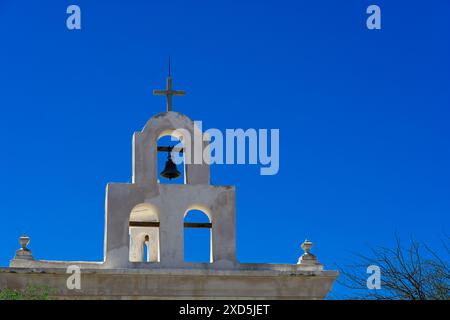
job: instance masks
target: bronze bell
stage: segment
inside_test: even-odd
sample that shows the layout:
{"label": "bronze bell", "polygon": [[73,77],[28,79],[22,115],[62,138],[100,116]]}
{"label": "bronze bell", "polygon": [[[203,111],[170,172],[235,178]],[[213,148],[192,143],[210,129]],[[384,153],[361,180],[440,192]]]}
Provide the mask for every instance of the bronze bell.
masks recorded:
{"label": "bronze bell", "polygon": [[163,170],[160,174],[161,176],[170,180],[173,179],[178,178],[181,174],[178,170],[176,164],[172,161],[171,154],[172,148],[170,148],[168,152],[168,159]]}

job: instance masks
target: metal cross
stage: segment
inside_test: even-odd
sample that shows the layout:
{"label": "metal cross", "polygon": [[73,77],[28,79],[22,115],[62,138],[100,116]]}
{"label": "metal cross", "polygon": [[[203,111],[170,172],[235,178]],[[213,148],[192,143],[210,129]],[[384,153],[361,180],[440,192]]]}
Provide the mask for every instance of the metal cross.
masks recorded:
{"label": "metal cross", "polygon": [[183,90],[173,90],[172,87],[172,81],[170,65],[170,56],[169,58],[169,74],[167,78],[167,83],[166,90],[153,90],[153,94],[158,96],[162,96],[165,95],[167,99],[167,112],[172,111],[172,96],[183,96],[187,93]]}

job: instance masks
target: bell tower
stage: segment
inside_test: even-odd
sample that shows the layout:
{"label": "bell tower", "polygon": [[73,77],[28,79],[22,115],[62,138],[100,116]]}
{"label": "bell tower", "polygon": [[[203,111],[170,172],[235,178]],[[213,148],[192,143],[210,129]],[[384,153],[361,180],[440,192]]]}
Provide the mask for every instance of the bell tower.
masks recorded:
{"label": "bell tower", "polygon": [[[167,111],[157,114],[148,121],[143,130],[134,134],[133,138],[132,183],[110,183],[107,187],[106,197],[105,242],[105,266],[113,268],[150,268],[171,267],[182,268],[186,266],[205,268],[204,263],[199,264],[184,262],[184,228],[206,228],[210,230],[210,261],[207,268],[236,266],[235,247],[235,190],[233,186],[210,186],[210,166],[202,159],[200,163],[191,161],[185,161],[184,184],[160,184],[157,163],[157,152],[168,152],[168,158],[160,179],[176,179],[180,173],[171,158],[173,152],[183,153],[184,159],[194,159],[195,141],[201,141],[204,150],[206,144],[202,138],[202,133],[192,120],[180,113],[172,111],[172,97],[185,95],[185,91],[172,89],[172,78],[169,70],[166,90],[154,90],[154,95],[165,95],[167,100]],[[190,210],[201,210],[208,218],[210,223],[184,223],[184,217]],[[182,142],[184,148],[175,148],[171,146],[157,146],[157,140],[165,136],[174,136]]]}

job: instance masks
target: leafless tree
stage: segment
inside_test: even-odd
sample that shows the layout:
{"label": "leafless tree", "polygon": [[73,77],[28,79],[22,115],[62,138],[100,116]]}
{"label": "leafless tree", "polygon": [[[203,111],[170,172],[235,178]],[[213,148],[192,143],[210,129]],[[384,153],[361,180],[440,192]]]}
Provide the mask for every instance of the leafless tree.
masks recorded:
{"label": "leafless tree", "polygon": [[[449,251],[449,237],[443,241],[443,250],[445,257],[440,256],[427,246],[412,239],[407,247],[402,247],[398,236],[393,248],[382,247],[371,248],[368,255],[355,254],[357,262],[340,269],[340,275],[338,283],[351,290],[354,294],[346,298],[357,299],[398,300],[448,300],[450,292]],[[367,280],[370,275],[366,273],[368,265],[375,265],[379,267],[381,272],[381,289],[368,289]]]}

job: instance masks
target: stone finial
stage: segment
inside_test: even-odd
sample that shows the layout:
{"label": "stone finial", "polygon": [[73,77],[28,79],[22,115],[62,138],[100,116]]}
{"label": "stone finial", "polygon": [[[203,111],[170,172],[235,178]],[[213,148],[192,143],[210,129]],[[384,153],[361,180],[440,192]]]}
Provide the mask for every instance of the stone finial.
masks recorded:
{"label": "stone finial", "polygon": [[29,249],[27,247],[28,243],[29,245],[30,239],[30,238],[24,234],[19,238],[19,242],[22,248],[22,250],[26,250],[29,251]]}
{"label": "stone finial", "polygon": [[302,243],[301,248],[304,250],[305,254],[310,254],[310,251],[313,245],[313,243],[307,239]]}
{"label": "stone finial", "polygon": [[21,248],[16,251],[16,256],[15,254],[14,260],[20,259],[25,260],[33,260],[33,257],[30,249],[28,248],[27,247],[30,241],[30,238],[24,234],[19,238],[19,242],[21,246]]}
{"label": "stone finial", "polygon": [[320,265],[320,263],[315,255],[313,255],[310,251],[313,245],[313,243],[307,239],[302,243],[301,247],[304,252],[302,256],[298,259],[298,264],[303,265]]}

